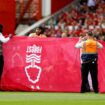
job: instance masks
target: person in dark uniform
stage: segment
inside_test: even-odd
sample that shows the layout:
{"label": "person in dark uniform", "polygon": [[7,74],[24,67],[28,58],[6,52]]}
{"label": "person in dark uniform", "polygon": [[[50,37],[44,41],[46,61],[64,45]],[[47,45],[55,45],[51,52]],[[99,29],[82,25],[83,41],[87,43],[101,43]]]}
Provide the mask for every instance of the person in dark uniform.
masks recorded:
{"label": "person in dark uniform", "polygon": [[81,93],[87,92],[86,91],[86,84],[88,80],[88,75],[89,71],[92,79],[92,85],[95,93],[98,93],[99,92],[98,85],[98,63],[97,65],[98,57],[98,48],[103,48],[103,45],[94,39],[93,34],[91,31],[89,31],[86,36],[87,38],[88,39],[84,41],[83,42],[81,37],[80,37],[78,42],[77,42],[75,46],[76,48],[80,48],[82,49],[81,54],[82,63],[81,64],[81,70],[82,74],[81,72],[82,80],[81,89]]}
{"label": "person in dark uniform", "polygon": [[8,42],[12,36],[13,35],[9,35],[9,36],[5,38],[2,33],[3,29],[3,25],[0,24],[0,80],[1,78],[2,73],[3,69],[3,66],[4,62],[2,52],[2,43]]}

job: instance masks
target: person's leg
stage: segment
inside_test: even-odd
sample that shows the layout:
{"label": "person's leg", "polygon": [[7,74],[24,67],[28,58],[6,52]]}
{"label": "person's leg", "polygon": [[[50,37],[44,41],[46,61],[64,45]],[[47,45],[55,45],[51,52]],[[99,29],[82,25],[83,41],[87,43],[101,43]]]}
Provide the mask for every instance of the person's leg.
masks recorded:
{"label": "person's leg", "polygon": [[83,93],[87,91],[86,88],[87,83],[88,79],[88,74],[89,70],[88,69],[88,65],[86,64],[82,64],[81,71],[82,82],[81,85],[81,93]]}
{"label": "person's leg", "polygon": [[[85,91],[88,92],[90,92],[89,80],[87,79],[86,83],[86,87]],[[81,76],[82,74],[82,69],[83,67],[81,65]],[[81,79],[82,79],[82,78],[81,77]]]}
{"label": "person's leg", "polygon": [[86,87],[86,92],[90,92],[90,87],[88,79],[87,78]]}
{"label": "person's leg", "polygon": [[3,69],[4,61],[3,62],[3,57],[4,56],[0,55],[0,80],[1,78],[1,77]]}
{"label": "person's leg", "polygon": [[91,68],[90,72],[92,80],[92,87],[93,85],[94,92],[98,93],[99,89],[98,88],[98,67],[97,62],[95,62],[91,64]]}

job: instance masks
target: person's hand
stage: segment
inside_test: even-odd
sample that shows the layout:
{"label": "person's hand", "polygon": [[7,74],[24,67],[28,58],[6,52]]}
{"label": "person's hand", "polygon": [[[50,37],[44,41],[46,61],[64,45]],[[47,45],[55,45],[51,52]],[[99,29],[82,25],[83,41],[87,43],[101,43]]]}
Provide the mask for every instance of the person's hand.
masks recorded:
{"label": "person's hand", "polygon": [[87,39],[87,37],[85,35],[84,37],[80,36],[79,38],[79,42],[86,41]]}
{"label": "person's hand", "polygon": [[79,42],[81,42],[83,40],[81,36],[79,38]]}
{"label": "person's hand", "polygon": [[12,34],[9,34],[9,35],[10,40],[13,36]]}

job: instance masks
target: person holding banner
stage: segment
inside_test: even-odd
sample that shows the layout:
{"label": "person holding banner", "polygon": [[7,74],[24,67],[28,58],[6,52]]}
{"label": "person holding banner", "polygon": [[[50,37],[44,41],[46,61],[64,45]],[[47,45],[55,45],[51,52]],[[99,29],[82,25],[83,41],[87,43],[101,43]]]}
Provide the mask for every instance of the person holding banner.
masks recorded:
{"label": "person holding banner", "polygon": [[37,37],[42,38],[46,38],[46,35],[44,33],[44,28],[40,26],[41,27],[37,27],[35,30],[35,33],[33,33],[29,34],[29,37]]}
{"label": "person holding banner", "polygon": [[3,25],[0,24],[0,80],[1,78],[3,67],[4,62],[2,52],[2,43],[5,43],[9,41],[12,36],[13,35],[9,35],[9,36],[5,38],[2,33],[3,29]]}
{"label": "person holding banner", "polygon": [[[89,83],[89,79],[87,79],[86,83],[86,87],[85,91],[88,92],[90,92],[91,91]],[[86,41],[88,39],[82,35],[81,36],[81,41]],[[80,49],[80,56],[81,58],[82,53],[82,49]],[[81,60],[81,64],[82,64],[82,60],[80,57]],[[81,73],[82,75],[82,71],[81,69]],[[90,75],[89,73],[88,78]],[[82,67],[81,66],[81,68],[82,68]]]}
{"label": "person holding banner", "polygon": [[81,89],[81,93],[85,93],[86,91],[86,84],[88,80],[88,75],[89,71],[92,79],[92,86],[94,90],[95,93],[98,93],[99,92],[98,85],[98,63],[97,65],[98,57],[98,48],[103,48],[103,45],[94,39],[93,33],[90,31],[88,32],[87,32],[86,36],[87,40],[83,41],[82,42],[82,38],[80,37],[78,42],[76,43],[75,47],[77,48],[81,48],[82,51],[80,52],[82,53],[81,56],[82,61],[81,66],[81,70],[82,74],[81,72],[82,80]]}

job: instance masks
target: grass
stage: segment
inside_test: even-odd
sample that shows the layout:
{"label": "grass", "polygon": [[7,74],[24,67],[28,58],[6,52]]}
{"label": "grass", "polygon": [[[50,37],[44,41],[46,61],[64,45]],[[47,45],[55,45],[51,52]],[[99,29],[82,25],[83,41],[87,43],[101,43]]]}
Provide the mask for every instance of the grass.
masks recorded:
{"label": "grass", "polygon": [[57,93],[41,92],[0,92],[0,105],[105,105],[105,94],[101,94],[89,93],[83,93],[85,94],[79,93]]}

